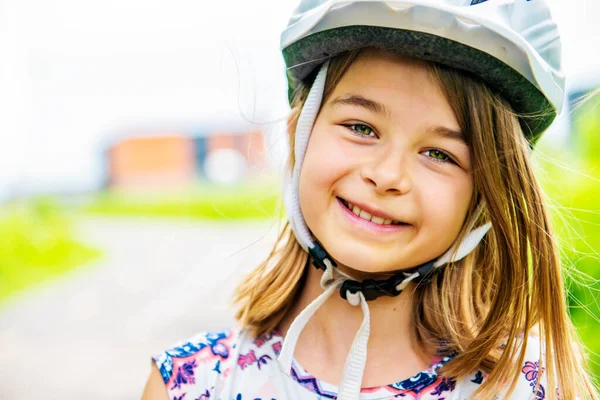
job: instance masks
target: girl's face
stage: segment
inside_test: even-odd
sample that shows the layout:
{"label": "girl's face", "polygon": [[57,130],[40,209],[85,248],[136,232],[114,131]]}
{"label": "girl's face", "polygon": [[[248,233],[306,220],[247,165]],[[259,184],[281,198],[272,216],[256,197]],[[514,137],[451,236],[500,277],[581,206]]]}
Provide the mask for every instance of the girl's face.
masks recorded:
{"label": "girl's face", "polygon": [[460,231],[470,204],[473,190],[469,148],[462,137],[460,126],[441,89],[422,62],[375,50],[363,52],[349,68],[322,107],[314,125],[300,176],[300,205],[308,227],[317,239],[337,262],[356,271],[371,273],[392,271],[416,266],[440,256],[451,246]]}

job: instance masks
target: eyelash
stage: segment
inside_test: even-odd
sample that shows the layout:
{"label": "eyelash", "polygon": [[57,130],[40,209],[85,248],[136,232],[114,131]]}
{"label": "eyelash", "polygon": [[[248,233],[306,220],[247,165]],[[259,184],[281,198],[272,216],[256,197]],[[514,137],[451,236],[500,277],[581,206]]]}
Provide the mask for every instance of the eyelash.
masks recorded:
{"label": "eyelash", "polygon": [[359,132],[352,128],[359,126],[364,127],[365,127],[371,130],[371,133],[374,133],[374,129],[369,126],[370,125],[358,123],[353,123],[355,124],[345,124],[341,125],[348,129],[354,134],[360,137],[371,137],[373,136],[366,135]]}
{"label": "eyelash", "polygon": [[[434,148],[432,149],[428,149],[424,151],[424,153],[433,152],[438,152],[444,155],[447,158],[444,160],[439,159],[429,156],[428,157],[434,162],[442,164],[448,163],[457,164],[457,163],[448,153],[444,151],[439,149]],[[374,134],[374,129],[369,126],[370,125],[364,124],[356,123],[354,124],[343,124],[342,126],[349,130],[354,134],[360,137],[370,138],[374,136],[372,136],[360,133],[361,132],[356,131],[355,127],[359,126],[367,128]]]}
{"label": "eyelash", "polygon": [[432,161],[438,163],[443,164],[448,163],[457,164],[457,162],[447,153],[439,149],[429,149],[424,151],[424,153],[433,152],[438,152],[445,156],[447,158],[444,160],[439,159],[429,156],[428,156]]}

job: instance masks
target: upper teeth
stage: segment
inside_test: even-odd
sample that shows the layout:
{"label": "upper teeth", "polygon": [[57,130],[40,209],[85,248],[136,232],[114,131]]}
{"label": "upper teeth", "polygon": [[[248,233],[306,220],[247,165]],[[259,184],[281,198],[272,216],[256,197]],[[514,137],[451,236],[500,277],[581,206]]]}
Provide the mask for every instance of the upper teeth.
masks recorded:
{"label": "upper teeth", "polygon": [[390,219],[386,219],[372,215],[349,202],[346,202],[349,209],[355,214],[361,218],[381,225],[397,224],[398,223]]}

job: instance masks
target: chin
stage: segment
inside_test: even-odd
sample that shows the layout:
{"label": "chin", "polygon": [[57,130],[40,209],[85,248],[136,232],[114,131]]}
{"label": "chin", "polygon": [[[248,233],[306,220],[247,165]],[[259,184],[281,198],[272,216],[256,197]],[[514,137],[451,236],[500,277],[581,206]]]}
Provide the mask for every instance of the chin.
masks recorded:
{"label": "chin", "polygon": [[331,249],[331,255],[342,268],[344,266],[356,272],[372,274],[392,272],[401,269],[412,267],[412,265],[408,266],[403,263],[398,261],[394,261],[395,257],[385,256],[386,252],[371,250],[363,250],[358,247],[350,248]]}
{"label": "chin", "polygon": [[[356,242],[351,246],[327,246],[325,243],[325,248],[343,270],[345,266],[350,270],[346,271],[350,274],[354,271],[359,273],[372,274],[392,273],[397,271],[409,269],[419,266],[436,258],[435,254],[429,255],[424,251],[415,251],[416,249],[407,249],[407,253],[397,252],[391,252],[390,249],[379,249],[368,246],[361,246]],[[422,257],[414,257],[415,254],[420,254]]]}

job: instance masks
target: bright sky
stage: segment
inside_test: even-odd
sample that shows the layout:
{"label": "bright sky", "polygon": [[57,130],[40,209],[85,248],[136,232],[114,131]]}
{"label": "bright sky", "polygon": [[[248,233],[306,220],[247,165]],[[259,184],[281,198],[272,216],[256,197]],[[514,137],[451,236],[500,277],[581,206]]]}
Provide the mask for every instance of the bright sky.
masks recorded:
{"label": "bright sky", "polygon": [[[102,171],[101,148],[110,138],[136,128],[173,129],[230,121],[243,121],[240,112],[258,122],[282,120],[287,111],[285,82],[278,38],[298,0],[239,0],[217,1],[195,0],[5,0],[0,4],[0,129],[0,199],[10,194],[44,190],[92,188],[98,186]],[[563,36],[566,73],[570,76],[593,73],[600,67],[600,53],[594,50],[600,39],[600,0],[547,0],[551,5]],[[266,126],[273,131],[284,128],[282,122]]]}

